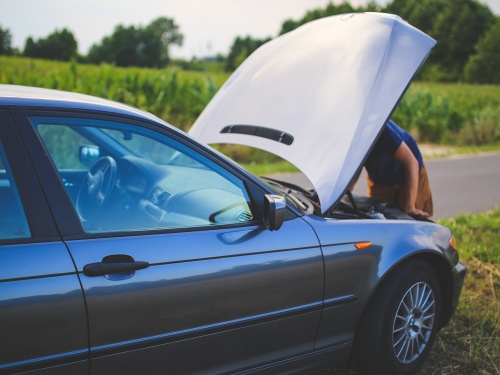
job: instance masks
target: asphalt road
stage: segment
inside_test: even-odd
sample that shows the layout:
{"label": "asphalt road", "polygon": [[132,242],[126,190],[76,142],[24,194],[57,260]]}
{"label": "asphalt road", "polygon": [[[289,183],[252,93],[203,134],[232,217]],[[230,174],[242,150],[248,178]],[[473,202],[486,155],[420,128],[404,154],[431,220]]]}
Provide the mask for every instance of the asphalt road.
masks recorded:
{"label": "asphalt road", "polygon": [[[500,153],[487,153],[476,156],[455,157],[425,161],[426,168],[428,172],[434,203],[434,219],[449,218],[459,214],[483,212],[500,206]],[[312,186],[305,176],[299,173],[293,174],[274,175],[273,178],[282,178],[299,185],[308,187]],[[364,171],[354,189],[353,193],[359,195],[366,195],[366,187]]]}

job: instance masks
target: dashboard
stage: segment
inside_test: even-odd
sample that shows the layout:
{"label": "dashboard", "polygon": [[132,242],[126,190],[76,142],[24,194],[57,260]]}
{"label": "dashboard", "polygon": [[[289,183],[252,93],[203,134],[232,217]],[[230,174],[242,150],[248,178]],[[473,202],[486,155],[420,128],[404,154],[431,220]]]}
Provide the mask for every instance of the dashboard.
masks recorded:
{"label": "dashboard", "polygon": [[254,220],[249,201],[243,190],[215,172],[205,168],[180,166],[176,165],[160,165],[150,161],[133,156],[127,155],[118,160],[117,192],[112,206],[114,210],[120,210],[120,225],[125,225],[130,229],[183,227],[246,222]]}

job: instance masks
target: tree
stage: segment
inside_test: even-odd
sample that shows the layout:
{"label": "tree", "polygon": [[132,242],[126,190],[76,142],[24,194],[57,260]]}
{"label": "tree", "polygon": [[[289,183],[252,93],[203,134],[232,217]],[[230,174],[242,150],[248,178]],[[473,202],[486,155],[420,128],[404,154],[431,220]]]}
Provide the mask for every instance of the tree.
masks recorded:
{"label": "tree", "polygon": [[[345,1],[338,5],[331,2],[323,9],[319,8],[307,12],[303,18],[297,21],[290,19],[284,21],[279,36],[294,29],[308,22],[325,17],[340,14],[356,12],[371,12],[380,11],[380,7],[373,1],[371,1],[365,6],[359,6],[358,8],[354,8],[348,1]],[[226,63],[226,70],[231,71],[235,69],[252,53],[259,47],[271,39],[272,38],[260,39],[254,39],[249,36],[245,38],[237,37],[234,41],[227,58]]]}
{"label": "tree", "polygon": [[226,61],[226,71],[232,71],[236,69],[246,58],[258,48],[262,45],[270,40],[272,38],[258,39],[254,39],[249,36],[244,38],[236,37],[231,48]]}
{"label": "tree", "polygon": [[433,49],[429,57],[428,62],[424,68],[429,71],[433,70],[436,77],[428,77],[454,81],[461,77],[466,62],[475,50],[475,46],[479,39],[494,21],[494,16],[488,6],[482,4],[475,0],[394,0],[383,10],[388,13],[397,14],[414,26],[436,39],[438,43]]}
{"label": "tree", "polygon": [[169,48],[171,44],[182,45],[183,39],[183,35],[180,33],[178,25],[171,19],[164,17],[160,17],[152,22],[144,28],[132,26],[126,27],[122,25],[118,25],[111,36],[108,36],[103,39],[100,45],[93,45],[89,52],[88,58],[90,62],[98,64],[104,62],[116,64],[118,66],[161,67],[169,63],[170,59],[169,52]]}
{"label": "tree", "polygon": [[308,22],[325,17],[341,14],[357,12],[371,12],[380,11],[380,8],[375,2],[371,1],[365,6],[360,5],[355,9],[349,2],[345,1],[338,5],[331,2],[323,9],[319,8],[307,12],[305,16],[299,20],[295,21],[291,19],[286,20],[283,22],[281,30],[279,34],[280,35],[293,30],[298,27]]}
{"label": "tree", "polygon": [[465,79],[470,82],[479,83],[483,83],[500,84],[500,69],[498,68],[500,65],[500,18],[497,17],[495,24],[487,30],[476,45],[476,54],[472,55],[466,65],[464,70],[465,74]]}
{"label": "tree", "polygon": [[307,12],[305,16],[298,20],[289,19],[283,22],[280,35],[290,31],[306,23],[320,18],[339,14],[357,12],[381,12],[396,14],[414,26],[436,39],[438,43],[433,49],[427,61],[422,70],[420,77],[431,80],[454,81],[461,79],[463,75],[465,65],[475,51],[475,47],[478,41],[485,32],[495,22],[495,17],[488,6],[481,3],[477,0],[393,0],[383,8],[372,1],[365,6],[354,7],[347,1],[337,5],[331,1],[325,8],[315,9]]}
{"label": "tree", "polygon": [[11,54],[12,50],[11,44],[12,40],[12,36],[8,28],[4,29],[0,26],[0,55],[7,55]]}
{"label": "tree", "polygon": [[179,26],[171,19],[164,17],[160,17],[147,26],[145,30],[146,48],[145,52],[154,63],[154,65],[161,66],[165,65],[170,61],[169,46],[174,44],[180,46],[183,44],[183,36],[179,31]]}
{"label": "tree", "polygon": [[77,43],[72,32],[65,28],[60,31],[56,31],[45,38],[40,38],[37,42],[30,37],[25,41],[24,55],[28,57],[40,58],[64,61],[68,61],[77,56]]}
{"label": "tree", "polygon": [[122,25],[118,25],[111,36],[104,37],[100,45],[93,45],[90,50],[88,56],[89,61],[93,63],[100,63],[105,62],[112,63],[118,66],[142,66],[139,60],[143,47],[140,42],[137,30],[134,26],[126,27]]}

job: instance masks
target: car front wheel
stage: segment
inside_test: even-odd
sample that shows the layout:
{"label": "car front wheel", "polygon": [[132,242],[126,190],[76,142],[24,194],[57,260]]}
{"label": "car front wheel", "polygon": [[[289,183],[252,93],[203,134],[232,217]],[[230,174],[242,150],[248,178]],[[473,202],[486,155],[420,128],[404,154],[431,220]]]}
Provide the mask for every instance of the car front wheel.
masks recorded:
{"label": "car front wheel", "polygon": [[383,281],[364,314],[356,334],[355,352],[358,364],[363,372],[367,374],[413,374],[427,357],[434,341],[439,327],[441,308],[441,290],[437,276],[433,268],[428,264],[419,260],[409,260],[393,272]]}

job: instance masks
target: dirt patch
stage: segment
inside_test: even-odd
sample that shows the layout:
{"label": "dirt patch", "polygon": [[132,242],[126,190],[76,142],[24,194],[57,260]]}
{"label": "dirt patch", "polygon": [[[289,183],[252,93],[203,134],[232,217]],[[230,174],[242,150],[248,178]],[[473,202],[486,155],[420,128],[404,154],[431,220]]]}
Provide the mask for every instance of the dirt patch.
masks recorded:
{"label": "dirt patch", "polygon": [[447,157],[463,153],[461,148],[452,146],[441,145],[435,144],[418,144],[424,159],[431,159]]}

